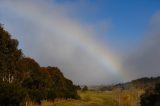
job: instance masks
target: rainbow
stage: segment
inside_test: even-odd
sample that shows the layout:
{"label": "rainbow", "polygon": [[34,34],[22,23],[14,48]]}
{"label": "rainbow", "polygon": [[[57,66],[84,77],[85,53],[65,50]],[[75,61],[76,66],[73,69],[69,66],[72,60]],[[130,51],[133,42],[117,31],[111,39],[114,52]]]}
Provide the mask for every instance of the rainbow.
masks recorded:
{"label": "rainbow", "polygon": [[[41,13],[45,11],[42,11],[42,7],[35,4],[31,4],[29,9],[28,6],[23,5],[22,7],[21,3],[19,6],[14,6],[17,8],[14,8],[16,12],[17,12],[26,17],[33,22],[34,22],[38,25],[42,26],[50,31],[53,31],[54,34],[55,32],[60,35],[63,35],[67,37],[73,42],[75,42],[79,44],[88,52],[104,67],[106,67],[106,70],[103,71],[107,71],[123,79],[125,79],[125,74],[122,70],[121,62],[115,54],[105,46],[92,37],[93,34],[94,36],[94,31],[87,30],[79,23],[71,19],[60,14],[56,13],[54,15],[50,14],[46,17]],[[23,11],[27,11],[26,13],[25,15]],[[42,23],[41,19],[45,21]],[[32,18],[35,17],[37,18]],[[51,11],[50,9],[49,11]],[[56,19],[55,17],[56,15]],[[35,5],[37,6],[34,6]],[[19,7],[21,8],[18,8]]]}
{"label": "rainbow", "polygon": [[[102,67],[106,67],[106,70],[104,71],[108,71],[118,77],[121,77],[123,81],[124,79],[125,81],[124,73],[121,72],[122,68],[121,63],[119,58],[118,60],[118,57],[105,46],[105,47],[99,42],[95,40],[91,37],[86,35],[85,36],[77,35],[76,36],[72,36],[72,37],[76,38],[83,46],[85,50],[89,52],[93,57],[95,57],[98,62],[102,65],[104,66]],[[72,34],[67,34],[70,35],[71,37],[71,35]]]}
{"label": "rainbow", "polygon": [[[111,73],[115,76],[120,78],[122,82],[123,81],[127,80],[127,78],[125,74],[122,70],[125,70],[122,67],[120,59],[110,50],[106,47],[106,44],[105,46],[92,37],[92,33],[87,31],[83,30],[83,28],[79,26],[76,26],[77,24],[75,25],[75,23],[66,23],[70,26],[66,28],[66,27],[61,26],[62,30],[63,28],[63,32],[61,32],[61,34],[66,36],[73,40],[74,42],[78,42],[86,51],[90,53],[90,55],[92,55],[95,59],[96,60],[107,69],[103,71],[107,71]],[[69,27],[71,26],[75,26],[75,27]]]}

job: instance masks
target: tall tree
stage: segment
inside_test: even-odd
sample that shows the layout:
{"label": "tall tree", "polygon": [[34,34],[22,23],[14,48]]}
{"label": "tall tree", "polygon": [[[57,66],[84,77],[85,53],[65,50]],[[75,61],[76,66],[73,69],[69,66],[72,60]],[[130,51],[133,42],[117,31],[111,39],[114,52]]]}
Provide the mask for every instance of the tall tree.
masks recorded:
{"label": "tall tree", "polygon": [[4,29],[1,25],[0,28],[0,81],[7,82],[11,83],[12,82],[16,80],[16,77],[15,76],[17,75],[16,66],[17,62],[21,59],[22,55],[22,53],[20,49],[18,49],[18,41],[16,39],[12,39],[10,34],[6,31]]}

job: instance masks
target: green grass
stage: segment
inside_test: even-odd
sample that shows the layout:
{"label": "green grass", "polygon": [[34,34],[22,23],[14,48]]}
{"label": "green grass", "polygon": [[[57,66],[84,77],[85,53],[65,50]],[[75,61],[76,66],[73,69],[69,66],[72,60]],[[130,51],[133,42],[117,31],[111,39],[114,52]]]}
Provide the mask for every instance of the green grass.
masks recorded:
{"label": "green grass", "polygon": [[80,92],[79,94],[81,98],[81,100],[87,103],[88,104],[95,104],[95,106],[112,106],[110,105],[115,106],[116,105],[116,101],[113,99],[114,97],[112,93],[110,92],[104,92],[92,91],[89,91],[85,92]]}
{"label": "green grass", "polygon": [[[42,106],[139,106],[139,97],[142,92],[142,91],[135,90],[129,91],[130,90],[121,91],[115,90],[117,91],[108,91],[104,92],[96,91],[88,91],[82,92],[80,91],[78,92],[81,98],[82,99],[77,100],[69,99],[65,100],[67,99],[57,99],[53,102],[55,103],[43,101]],[[137,95],[138,94],[140,95]]]}

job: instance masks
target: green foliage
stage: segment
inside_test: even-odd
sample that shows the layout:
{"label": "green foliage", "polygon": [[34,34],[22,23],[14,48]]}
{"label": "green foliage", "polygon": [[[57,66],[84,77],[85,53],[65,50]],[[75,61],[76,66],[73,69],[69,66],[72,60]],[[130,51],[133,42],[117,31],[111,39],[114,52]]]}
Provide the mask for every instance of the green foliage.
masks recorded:
{"label": "green foliage", "polygon": [[141,97],[141,106],[159,106],[160,104],[160,84],[156,84],[155,88],[153,89],[147,90]]}
{"label": "green foliage", "polygon": [[39,104],[41,104],[41,100],[42,100],[46,99],[46,95],[44,91],[43,90],[35,89],[28,89],[29,98],[33,101]]}
{"label": "green foliage", "polygon": [[17,48],[18,44],[18,41],[16,39],[12,39],[9,33],[6,31],[0,26],[0,80],[3,81],[8,82],[12,82],[16,80],[16,78],[15,78],[17,74],[16,67],[16,63],[21,59],[22,55],[22,54],[21,50]]}
{"label": "green foliage", "polygon": [[[46,83],[46,89],[48,86],[50,93],[51,91],[54,95],[52,96],[55,97],[70,98],[79,98],[78,93],[77,95],[77,91],[71,80],[66,79],[63,75],[58,68],[54,67],[50,67],[44,68],[44,66],[42,71],[46,73],[48,73],[48,78],[47,76],[48,80],[45,82],[49,82],[51,83]],[[53,92],[54,90],[56,92],[54,93]]]}
{"label": "green foliage", "polygon": [[0,104],[2,105],[6,105],[4,106],[9,105],[13,105],[13,104],[17,106],[20,106],[21,102],[22,103],[23,101],[24,103],[28,96],[27,95],[27,94],[26,90],[18,85],[6,83],[0,83]]}
{"label": "green foliage", "polygon": [[52,100],[53,100],[57,97],[56,93],[54,89],[50,89],[49,91],[48,89],[47,95],[47,99]]}

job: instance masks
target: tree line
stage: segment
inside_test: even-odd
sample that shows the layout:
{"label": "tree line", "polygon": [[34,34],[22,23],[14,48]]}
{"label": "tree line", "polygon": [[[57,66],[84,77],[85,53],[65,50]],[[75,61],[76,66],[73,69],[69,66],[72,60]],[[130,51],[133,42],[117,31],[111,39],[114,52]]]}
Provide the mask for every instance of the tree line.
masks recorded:
{"label": "tree line", "polygon": [[29,57],[24,56],[22,50],[18,48],[18,42],[17,40],[12,38],[10,33],[8,32],[0,25],[0,105],[5,105],[3,106],[12,105],[20,106],[25,105],[26,101],[30,100],[40,104],[42,99],[43,100],[53,100],[58,97],[63,98],[79,98],[78,94],[77,93],[77,86],[73,85],[72,81],[64,77],[62,72],[56,67],[52,67],[50,66],[46,67],[42,67],[33,59]]}

